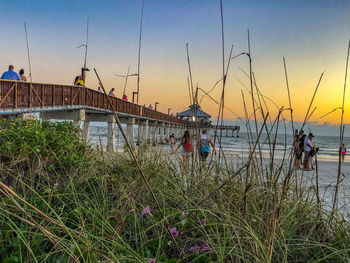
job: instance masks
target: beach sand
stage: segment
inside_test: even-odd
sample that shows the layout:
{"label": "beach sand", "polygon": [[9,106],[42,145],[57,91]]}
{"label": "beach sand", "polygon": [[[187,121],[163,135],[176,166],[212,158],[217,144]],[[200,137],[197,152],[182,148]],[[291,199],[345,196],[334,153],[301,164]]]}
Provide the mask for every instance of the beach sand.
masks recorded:
{"label": "beach sand", "polygon": [[[335,187],[337,182],[338,166],[338,161],[318,161],[318,167],[319,187],[320,197],[323,202],[323,206],[331,208],[332,207],[332,203]],[[341,170],[338,200],[339,198],[339,209],[343,210],[349,210],[348,205],[350,202],[350,162],[344,161],[341,166]],[[312,187],[316,185],[316,170],[306,171],[298,170],[298,182],[302,181],[306,187]]]}

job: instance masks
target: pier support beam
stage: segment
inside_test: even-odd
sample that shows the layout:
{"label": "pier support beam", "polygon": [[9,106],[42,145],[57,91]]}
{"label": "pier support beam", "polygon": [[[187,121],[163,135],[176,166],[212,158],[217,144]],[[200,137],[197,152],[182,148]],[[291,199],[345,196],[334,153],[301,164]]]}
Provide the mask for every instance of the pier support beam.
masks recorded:
{"label": "pier support beam", "polygon": [[86,142],[88,142],[89,138],[90,130],[90,121],[85,120],[83,126],[82,134],[83,136],[83,140]]}
{"label": "pier support beam", "polygon": [[157,138],[157,123],[156,121],[152,121],[148,120],[147,141],[148,143],[152,143],[154,145],[156,144]]}
{"label": "pier support beam", "polygon": [[165,139],[166,141],[169,140],[170,132],[170,123],[165,123],[165,129],[164,127],[165,131]]}
{"label": "pier support beam", "polygon": [[174,126],[176,126],[172,123],[170,123],[169,126],[169,135],[173,134],[174,132]]}
{"label": "pier support beam", "polygon": [[115,124],[117,124],[113,121],[114,122],[108,122],[107,127],[107,151],[111,152],[115,152],[116,151],[115,142]]}
{"label": "pier support beam", "polygon": [[157,143],[157,133],[158,131],[157,122],[154,122],[152,127],[151,125],[151,130],[152,144],[154,147]]}
{"label": "pier support beam", "polygon": [[128,118],[126,122],[126,132],[127,138],[131,146],[133,147],[135,146],[134,139],[134,132],[135,118]]}
{"label": "pier support beam", "polygon": [[165,123],[163,122],[162,121],[159,125],[160,129],[159,127],[159,134],[160,132],[159,137],[159,143],[162,144],[164,143],[164,139],[165,127]]}
{"label": "pier support beam", "polygon": [[143,144],[143,143],[147,142],[147,134],[148,120],[140,120],[139,123],[139,127],[137,127],[141,130],[140,131],[138,139],[139,145]]}
{"label": "pier support beam", "polygon": [[52,119],[61,120],[71,120],[73,121],[75,126],[81,129],[82,127],[81,128],[82,121],[85,121],[85,118],[86,114],[85,109],[79,109],[77,110],[70,110],[60,111],[42,112],[41,111],[40,116],[42,120],[48,120]]}
{"label": "pier support beam", "polygon": [[176,124],[174,124],[174,128],[173,129],[175,130],[173,130],[175,138],[178,140],[180,138],[179,133],[180,135],[178,125]]}

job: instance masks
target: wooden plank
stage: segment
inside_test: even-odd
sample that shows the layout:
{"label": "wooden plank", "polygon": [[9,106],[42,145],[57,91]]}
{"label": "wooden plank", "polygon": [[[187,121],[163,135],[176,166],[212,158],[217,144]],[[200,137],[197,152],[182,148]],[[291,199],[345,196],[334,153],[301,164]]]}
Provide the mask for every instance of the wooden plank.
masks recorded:
{"label": "wooden plank", "polygon": [[9,90],[5,95],[0,102],[0,106],[4,103],[7,98],[15,87],[16,85],[16,83],[14,83]]}
{"label": "wooden plank", "polygon": [[16,81],[15,86],[14,98],[15,104],[15,109],[17,109],[18,105],[18,86]]}
{"label": "wooden plank", "polygon": [[34,93],[39,101],[42,106],[43,104],[43,103],[40,97],[35,89],[34,88],[32,89]]}
{"label": "wooden plank", "polygon": [[28,95],[29,101],[29,107],[32,108],[32,83],[30,83],[29,86],[29,97]]}
{"label": "wooden plank", "polygon": [[66,105],[65,104],[64,95],[64,88],[65,87],[61,86],[62,90],[61,92],[62,98],[62,106]]}
{"label": "wooden plank", "polygon": [[[87,96],[91,104],[92,106],[93,104],[90,94],[88,93],[90,92],[87,92]],[[87,105],[87,102],[86,101],[86,105],[89,106],[91,105]]]}
{"label": "wooden plank", "polygon": [[41,92],[42,98],[41,96],[42,102],[42,107],[46,106],[45,105],[45,91],[44,84],[42,84],[41,86],[42,94]]}
{"label": "wooden plank", "polygon": [[70,87],[70,104],[73,105],[73,99],[72,101],[73,97],[73,87]]}
{"label": "wooden plank", "polygon": [[54,101],[55,94],[54,96],[55,92],[55,85],[53,85],[52,90],[52,95],[51,93],[52,99],[52,106],[55,106],[55,99]]}

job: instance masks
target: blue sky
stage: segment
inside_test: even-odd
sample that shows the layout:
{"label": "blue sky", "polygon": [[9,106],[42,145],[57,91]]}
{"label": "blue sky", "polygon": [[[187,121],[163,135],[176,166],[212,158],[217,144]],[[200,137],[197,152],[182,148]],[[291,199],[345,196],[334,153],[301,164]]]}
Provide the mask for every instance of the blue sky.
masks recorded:
{"label": "blue sky", "polygon": [[[318,121],[317,117],[338,105],[341,97],[347,41],[350,35],[350,1],[325,0],[311,1],[263,1],[253,0],[239,1],[224,0],[225,41],[227,56],[232,43],[236,54],[246,50],[247,27],[251,32],[253,64],[259,86],[265,94],[284,105],[287,101],[281,57],[286,56],[294,103],[299,107],[295,111],[296,116],[301,120],[305,109],[303,105],[308,103],[320,73],[326,69],[325,78],[318,97],[315,103],[322,106],[314,121]],[[96,67],[108,88],[115,87],[119,96],[122,90],[123,80],[113,76],[114,73],[124,74],[130,64],[132,73],[136,68],[141,0],[61,1],[52,0],[10,1],[2,0],[0,4],[0,32],[2,36],[0,48],[0,70],[6,70],[7,64],[14,64],[16,68],[22,67],[28,72],[23,24],[25,21],[28,28],[34,81],[70,84],[82,65],[83,57],[83,49],[74,48],[85,41],[85,30],[86,16],[90,15],[90,30],[88,64],[90,68]],[[181,0],[175,1],[145,0],[144,23],[141,72],[142,76],[140,101],[146,104],[152,103],[156,100],[160,102],[159,108],[165,112],[169,106],[175,111],[180,111],[186,108],[188,103],[186,51],[185,46],[189,42],[194,80],[202,88],[208,90],[221,76],[221,48],[219,0]],[[242,106],[240,92],[243,88],[237,78],[248,85],[248,81],[239,69],[248,70],[246,60],[242,57],[232,63],[227,84],[226,105],[242,117]],[[214,116],[217,111],[217,105],[205,99],[202,107]],[[96,78],[91,71],[87,79],[88,87],[97,88]],[[135,80],[130,80],[128,87],[129,97],[135,88]],[[212,93],[217,100],[220,95],[220,89]],[[325,121],[336,122],[336,116],[331,116]],[[227,119],[234,119],[234,115],[227,112]]]}

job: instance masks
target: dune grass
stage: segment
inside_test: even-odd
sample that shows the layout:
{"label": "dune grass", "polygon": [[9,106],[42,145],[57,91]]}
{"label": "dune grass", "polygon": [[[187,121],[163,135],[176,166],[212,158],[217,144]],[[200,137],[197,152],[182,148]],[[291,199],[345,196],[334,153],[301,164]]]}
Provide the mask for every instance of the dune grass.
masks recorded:
{"label": "dune grass", "polygon": [[[176,158],[168,157],[159,149],[141,147],[137,157],[148,180],[174,233],[176,244],[169,235],[163,218],[157,209],[149,191],[141,179],[134,163],[126,154],[102,154],[82,142],[79,133],[71,123],[55,123],[18,120],[14,121],[2,120],[0,136],[1,175],[0,196],[0,262],[120,262],[161,262],[350,262],[350,224],[338,213],[333,217],[317,203],[314,191],[309,188],[297,193],[290,172],[281,164],[276,164],[273,169],[262,169],[253,157],[251,165],[231,181],[226,180],[242,165],[230,164],[231,170],[215,166],[209,171],[197,165],[186,174]],[[290,178],[285,185],[281,184],[285,178]],[[219,191],[215,189],[227,182]]]}

